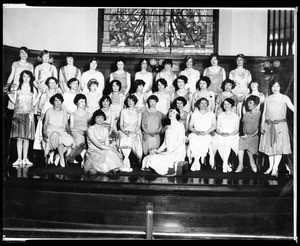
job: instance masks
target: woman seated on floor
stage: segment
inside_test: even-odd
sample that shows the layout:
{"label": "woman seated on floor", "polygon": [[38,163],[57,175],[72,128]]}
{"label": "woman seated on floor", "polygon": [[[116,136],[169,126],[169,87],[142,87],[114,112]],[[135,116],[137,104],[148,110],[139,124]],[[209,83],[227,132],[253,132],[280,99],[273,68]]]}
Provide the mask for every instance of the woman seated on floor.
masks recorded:
{"label": "woman seated on floor", "polygon": [[221,107],[224,111],[218,115],[217,120],[216,134],[213,138],[213,145],[212,143],[214,154],[218,151],[221,158],[222,158],[223,164],[222,166],[223,172],[232,172],[231,164],[228,160],[232,149],[236,154],[238,153],[239,135],[239,125],[240,119],[238,115],[234,113],[233,109],[235,105],[235,101],[231,98],[227,98],[221,103]]}
{"label": "woman seated on floor", "polygon": [[74,143],[74,139],[69,133],[69,127],[68,120],[67,111],[63,109],[62,104],[64,100],[62,95],[59,92],[51,97],[49,101],[53,106],[53,108],[48,109],[46,113],[43,128],[43,140],[46,142],[45,147],[45,156],[49,155],[48,164],[53,164],[53,158],[54,152],[57,148],[58,152],[55,157],[54,164],[57,166],[60,161],[60,167],[65,167],[65,158],[64,154],[68,155],[71,151],[71,147],[73,147]]}
{"label": "woman seated on floor", "polygon": [[191,167],[191,171],[197,171],[201,170],[201,165],[204,164],[205,158],[209,152],[210,158],[210,165],[214,170],[214,157],[212,149],[212,137],[211,133],[216,129],[216,118],[214,113],[208,109],[209,102],[206,98],[202,97],[196,101],[195,106],[198,110],[196,110],[192,113],[189,125],[189,129],[191,132],[188,137],[189,139],[189,144],[187,154],[190,164],[193,158],[195,158]]}
{"label": "woman seated on floor", "polygon": [[168,113],[168,117],[169,123],[166,128],[165,136],[163,144],[157,149],[151,150],[149,155],[144,158],[142,164],[142,170],[147,170],[150,168],[154,169],[158,174],[163,175],[176,175],[177,167],[177,163],[185,160],[186,153],[185,140],[185,129],[183,123],[179,121],[180,119],[180,113],[178,108],[171,107]]}
{"label": "woman seated on floor", "polygon": [[92,174],[96,174],[97,172],[102,173],[107,173],[111,171],[118,171],[123,167],[122,154],[109,145],[109,131],[108,127],[104,126],[103,123],[106,119],[106,115],[103,111],[99,109],[94,112],[91,121],[91,125],[87,131],[87,143],[88,147],[85,158],[84,166],[84,170],[86,173],[89,172]]}

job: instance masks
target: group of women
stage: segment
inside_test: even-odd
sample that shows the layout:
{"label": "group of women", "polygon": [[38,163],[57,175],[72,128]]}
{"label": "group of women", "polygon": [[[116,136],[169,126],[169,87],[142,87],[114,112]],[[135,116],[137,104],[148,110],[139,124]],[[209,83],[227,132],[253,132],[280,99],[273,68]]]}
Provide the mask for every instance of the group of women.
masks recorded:
{"label": "group of women", "polygon": [[27,60],[29,50],[25,47],[20,47],[20,60],[13,63],[8,81],[9,109],[14,110],[14,117],[10,137],[17,139],[17,159],[12,165],[33,165],[28,159],[29,140],[34,140],[34,149],[40,149],[44,151],[48,164],[53,163],[64,167],[67,162],[81,162],[84,172],[103,173],[119,171],[132,172],[130,154],[133,153],[144,171],[153,170],[162,175],[176,175],[177,163],[187,160],[191,166],[191,171],[199,171],[203,165],[209,163],[212,169],[216,169],[215,156],[218,152],[222,160],[222,172],[231,172],[234,168],[229,157],[232,149],[238,157],[240,165],[233,171],[242,172],[244,167],[244,150],[248,153],[250,166],[254,173],[258,171],[253,156],[260,151],[269,156],[269,167],[265,174],[278,175],[278,167],[282,154],[291,154],[291,149],[286,117],[287,108],[293,111],[295,107],[287,96],[280,93],[280,80],[271,81],[271,95],[265,98],[264,94],[258,90],[259,85],[258,81],[253,80],[250,71],[244,68],[246,57],[242,54],[235,56],[237,67],[226,76],[225,69],[217,65],[221,57],[215,53],[210,55],[211,66],[207,67],[202,74],[194,67],[195,59],[191,56],[185,57],[185,68],[178,75],[172,70],[173,64],[172,59],[165,59],[162,63],[163,69],[155,74],[147,70],[150,64],[147,58],[141,58],[138,65],[140,69],[134,76],[124,70],[126,62],[124,57],[117,57],[116,62],[116,70],[110,74],[107,86],[103,74],[97,70],[98,60],[93,57],[89,62],[89,69],[82,73],[74,64],[73,54],[66,54],[66,65],[57,70],[48,51],[43,49],[39,57],[41,63],[34,68]]}

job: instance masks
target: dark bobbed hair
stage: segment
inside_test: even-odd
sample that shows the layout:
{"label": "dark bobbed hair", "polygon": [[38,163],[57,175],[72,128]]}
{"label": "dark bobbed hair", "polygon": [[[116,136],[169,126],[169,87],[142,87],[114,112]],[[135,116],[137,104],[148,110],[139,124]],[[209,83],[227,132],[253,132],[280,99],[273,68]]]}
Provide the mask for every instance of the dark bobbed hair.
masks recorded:
{"label": "dark bobbed hair", "polygon": [[30,52],[29,49],[25,46],[21,46],[19,49],[19,51],[23,50],[24,51],[27,53],[28,56]]}
{"label": "dark bobbed hair", "polygon": [[77,104],[80,99],[84,99],[87,104],[87,99],[85,95],[81,93],[77,94],[76,94],[73,100],[73,102],[76,106]]}
{"label": "dark bobbed hair", "polygon": [[110,80],[108,87],[111,92],[113,91],[112,88],[113,84],[116,83],[119,87],[119,92],[122,88],[122,83],[118,80],[112,80],[111,82]]}
{"label": "dark bobbed hair", "polygon": [[175,107],[177,103],[177,101],[179,101],[183,102],[183,105],[186,106],[187,102],[187,101],[184,97],[180,96],[174,99],[172,105],[173,103]]}
{"label": "dark bobbed hair", "polygon": [[79,86],[79,81],[77,78],[72,78],[68,80],[67,84],[68,88],[71,88],[71,83],[74,83],[72,82],[77,81]]}
{"label": "dark bobbed hair", "polygon": [[187,55],[186,57],[185,55],[184,62],[185,64],[190,58],[192,61],[193,66],[195,64],[195,60],[191,55]]}
{"label": "dark bobbed hair", "polygon": [[222,110],[225,111],[224,107],[224,103],[225,101],[229,102],[232,106],[233,108],[235,106],[235,102],[234,99],[230,98],[225,98],[227,99],[224,99],[220,106],[221,106]]}
{"label": "dark bobbed hair", "polygon": [[211,55],[210,53],[209,60],[210,62],[212,58],[215,57],[216,57],[217,60],[220,61],[220,55],[217,53],[212,53]]}
{"label": "dark bobbed hair", "polygon": [[173,81],[173,85],[174,87],[176,92],[179,88],[178,85],[178,81],[179,79],[183,80],[186,85],[188,81],[188,78],[184,75],[180,75]]}
{"label": "dark bobbed hair", "polygon": [[260,103],[260,98],[258,96],[254,95],[251,95],[247,97],[246,102],[246,106],[249,101],[253,101],[256,106]]}
{"label": "dark bobbed hair", "polygon": [[140,79],[138,79],[134,81],[135,89],[136,90],[137,89],[139,85],[141,85],[145,86],[145,84],[146,84],[144,80]]}
{"label": "dark bobbed hair", "polygon": [[103,107],[102,103],[106,100],[108,100],[111,106],[112,102],[112,101],[110,97],[111,96],[105,95],[103,95],[99,101],[98,103],[100,107],[100,108],[104,108]]}
{"label": "dark bobbed hair", "polygon": [[145,61],[147,62],[147,66],[151,65],[150,64],[149,60],[146,58],[141,58],[138,63],[139,67],[141,67],[142,62]]}
{"label": "dark bobbed hair", "polygon": [[19,85],[17,90],[20,90],[22,88],[23,82],[23,75],[26,74],[30,76],[30,82],[29,80],[30,88],[31,93],[34,93],[34,84],[35,78],[33,74],[30,70],[23,70],[20,74],[19,81]]}
{"label": "dark bobbed hair", "polygon": [[147,102],[148,107],[150,107],[150,100],[155,100],[157,103],[159,100],[159,98],[155,95],[151,94],[153,95],[150,95],[147,99],[146,104]]}
{"label": "dark bobbed hair", "polygon": [[272,86],[276,83],[278,83],[281,88],[281,84],[278,78],[275,78],[271,80],[269,84],[269,88],[272,93]]}
{"label": "dark bobbed hair", "polygon": [[200,92],[200,81],[205,81],[207,85],[207,88],[210,86],[211,82],[210,78],[207,76],[201,76],[199,80],[197,81],[196,86],[196,90],[197,88]]}
{"label": "dark bobbed hair", "polygon": [[209,100],[206,98],[203,97],[199,99],[195,102],[194,106],[200,110],[200,105],[202,101],[206,101],[207,105],[209,105]]}
{"label": "dark bobbed hair", "polygon": [[92,61],[96,61],[98,67],[99,62],[97,58],[96,57],[92,57],[88,62],[89,66]]}
{"label": "dark bobbed hair", "polygon": [[91,118],[90,124],[93,125],[97,122],[95,122],[96,117],[101,116],[105,119],[103,120],[106,120],[106,116],[104,112],[100,109],[96,110],[93,114]]}
{"label": "dark bobbed hair", "polygon": [[172,59],[164,59],[162,63],[163,66],[165,66],[165,64],[170,64],[172,68],[173,64],[173,63]]}
{"label": "dark bobbed hair", "polygon": [[54,104],[54,102],[55,98],[60,100],[62,104],[64,100],[62,93],[61,95],[61,93],[57,93],[53,95],[49,100],[49,101],[53,106]]}
{"label": "dark bobbed hair", "polygon": [[129,107],[128,102],[128,100],[132,100],[136,103],[135,104],[138,102],[138,98],[133,94],[131,94],[127,96],[124,102],[124,103],[127,109]]}
{"label": "dark bobbed hair", "polygon": [[152,88],[154,92],[157,91],[158,91],[158,83],[161,83],[166,88],[168,84],[166,80],[167,79],[161,78],[160,78],[156,80],[153,86],[153,88]]}
{"label": "dark bobbed hair", "polygon": [[[175,106],[173,105],[169,108],[168,113],[169,115],[169,111],[173,109],[177,111],[178,113],[176,116],[177,121],[181,120],[180,119],[180,110]],[[169,120],[169,117],[168,118]]]}
{"label": "dark bobbed hair", "polygon": [[50,77],[48,77],[45,82],[45,86],[46,84],[49,88],[49,82],[50,80],[54,80],[56,83],[57,85],[58,83],[58,79],[56,77],[52,76]]}
{"label": "dark bobbed hair", "polygon": [[228,78],[226,79],[222,82],[221,88],[224,92],[225,90],[225,85],[228,83],[232,84],[232,89],[235,88],[235,82],[232,80]]}
{"label": "dark bobbed hair", "polygon": [[99,83],[96,79],[93,78],[89,80],[87,84],[87,87],[89,90],[92,84],[96,84],[98,87]]}

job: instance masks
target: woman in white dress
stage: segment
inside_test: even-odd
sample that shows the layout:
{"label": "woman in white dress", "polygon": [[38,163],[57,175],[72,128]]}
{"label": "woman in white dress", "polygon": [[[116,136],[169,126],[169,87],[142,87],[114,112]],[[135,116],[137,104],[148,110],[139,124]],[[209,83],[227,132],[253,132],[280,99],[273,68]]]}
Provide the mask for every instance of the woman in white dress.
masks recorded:
{"label": "woman in white dress", "polygon": [[159,101],[157,102],[156,109],[164,114],[164,116],[166,116],[170,107],[171,101],[171,95],[166,90],[167,85],[167,81],[165,79],[161,78],[157,80],[153,89],[154,91],[154,95],[156,95],[158,97]]}
{"label": "woman in white dress", "polygon": [[75,78],[71,78],[67,83],[67,87],[68,86],[70,90],[65,92],[63,95],[64,100],[63,104],[64,110],[65,108],[68,114],[68,119],[70,115],[71,114],[76,111],[77,107],[74,103],[74,99],[77,94],[78,94],[79,80]]}
{"label": "woman in white dress", "polygon": [[185,132],[184,125],[180,121],[179,110],[174,107],[170,107],[168,114],[168,118],[170,122],[166,130],[163,144],[157,149],[150,151],[150,155],[146,156],[143,160],[142,165],[142,170],[146,170],[152,168],[156,172],[161,175],[176,175],[177,169],[177,163],[184,160],[186,155],[185,138]]}
{"label": "woman in white dress", "polygon": [[[59,73],[59,85],[63,93],[69,90],[67,83],[71,78],[77,78],[80,82],[81,80],[81,72],[79,68],[75,66],[74,65],[74,58],[73,54],[69,53],[66,55],[66,59],[67,65],[64,66],[60,68]],[[80,90],[80,88],[77,89]]]}
{"label": "woman in white dress", "polygon": [[229,156],[232,149],[236,155],[238,154],[239,138],[239,129],[240,119],[238,115],[234,113],[233,108],[235,104],[234,100],[231,98],[227,98],[222,102],[221,107],[224,112],[220,113],[217,117],[217,122],[216,133],[213,139],[213,145],[212,143],[214,154],[218,151],[223,162],[222,168],[223,172],[231,172],[232,170],[228,161]]}
{"label": "woman in white dress", "polygon": [[194,111],[191,116],[189,125],[189,129],[191,132],[188,137],[189,139],[189,144],[187,154],[190,164],[193,158],[195,158],[191,167],[191,171],[196,171],[201,170],[201,165],[205,163],[204,159],[209,152],[210,158],[210,165],[213,170],[214,168],[214,157],[212,149],[212,137],[211,133],[216,129],[216,119],[215,115],[212,111],[208,110],[209,101],[205,98],[201,98],[196,101],[195,106],[198,110]]}
{"label": "woman in white dress", "polygon": [[145,93],[148,95],[150,95],[152,92],[153,79],[153,75],[152,72],[147,71],[147,69],[150,64],[148,60],[149,59],[143,58],[141,60],[140,58],[138,65],[141,70],[136,73],[134,79],[135,80],[143,80],[145,83],[143,90],[143,93]]}
{"label": "woman in white dress", "polygon": [[181,71],[179,75],[185,75],[188,79],[188,80],[185,86],[187,90],[189,90],[193,95],[196,91],[196,84],[199,79],[200,79],[200,75],[201,75],[199,71],[193,68],[195,61],[193,57],[189,55],[185,57],[184,61],[186,65],[186,68],[182,71]]}

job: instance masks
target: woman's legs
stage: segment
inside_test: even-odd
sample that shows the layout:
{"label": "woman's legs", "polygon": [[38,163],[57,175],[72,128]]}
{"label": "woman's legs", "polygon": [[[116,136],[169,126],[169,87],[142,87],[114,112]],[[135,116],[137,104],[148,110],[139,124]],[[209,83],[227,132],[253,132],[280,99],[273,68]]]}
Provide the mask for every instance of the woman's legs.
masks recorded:
{"label": "woman's legs", "polygon": [[276,176],[278,176],[278,167],[282,157],[282,155],[275,155],[274,158],[274,163],[271,175],[274,176],[278,177]]}
{"label": "woman's legs", "polygon": [[18,156],[16,161],[11,165],[15,166],[22,165],[22,159],[23,143],[23,139],[21,138],[17,138],[17,144],[16,142],[17,152],[17,156]]}
{"label": "woman's legs", "polygon": [[244,150],[239,150],[238,152],[238,156],[239,164],[236,170],[234,171],[237,172],[242,172],[244,165],[243,167],[244,155]]}
{"label": "woman's legs", "polygon": [[249,150],[247,150],[247,152],[249,159],[250,164],[252,171],[256,173],[257,171],[257,167],[255,163],[254,156],[253,158],[252,152],[251,154]]}
{"label": "woman's legs", "polygon": [[28,155],[29,143],[29,139],[23,139],[23,164],[26,165],[33,165],[33,163],[28,160]]}
{"label": "woman's legs", "polygon": [[131,150],[132,149],[125,148],[120,150],[122,151],[122,152],[124,156],[124,168],[120,170],[127,171],[132,171],[132,169],[130,163],[129,157]]}
{"label": "woman's legs", "polygon": [[57,150],[58,148],[58,152],[60,159],[60,163],[61,167],[65,167],[65,163],[64,154],[70,147],[66,147],[62,144],[59,144]]}
{"label": "woman's legs", "polygon": [[266,174],[270,174],[273,168],[273,167],[275,160],[274,156],[275,157],[274,155],[270,155],[269,158],[269,168],[267,169],[268,170],[263,173]]}
{"label": "woman's legs", "polygon": [[192,158],[194,158],[194,161],[190,169],[192,170],[190,171],[199,171],[201,168],[201,164],[199,158],[200,160],[200,154],[198,153],[192,153]]}
{"label": "woman's legs", "polygon": [[221,147],[219,150],[220,155],[223,161],[223,172],[227,172],[227,171],[231,172],[232,170],[228,164],[228,160],[231,150],[231,148],[229,147]]}

